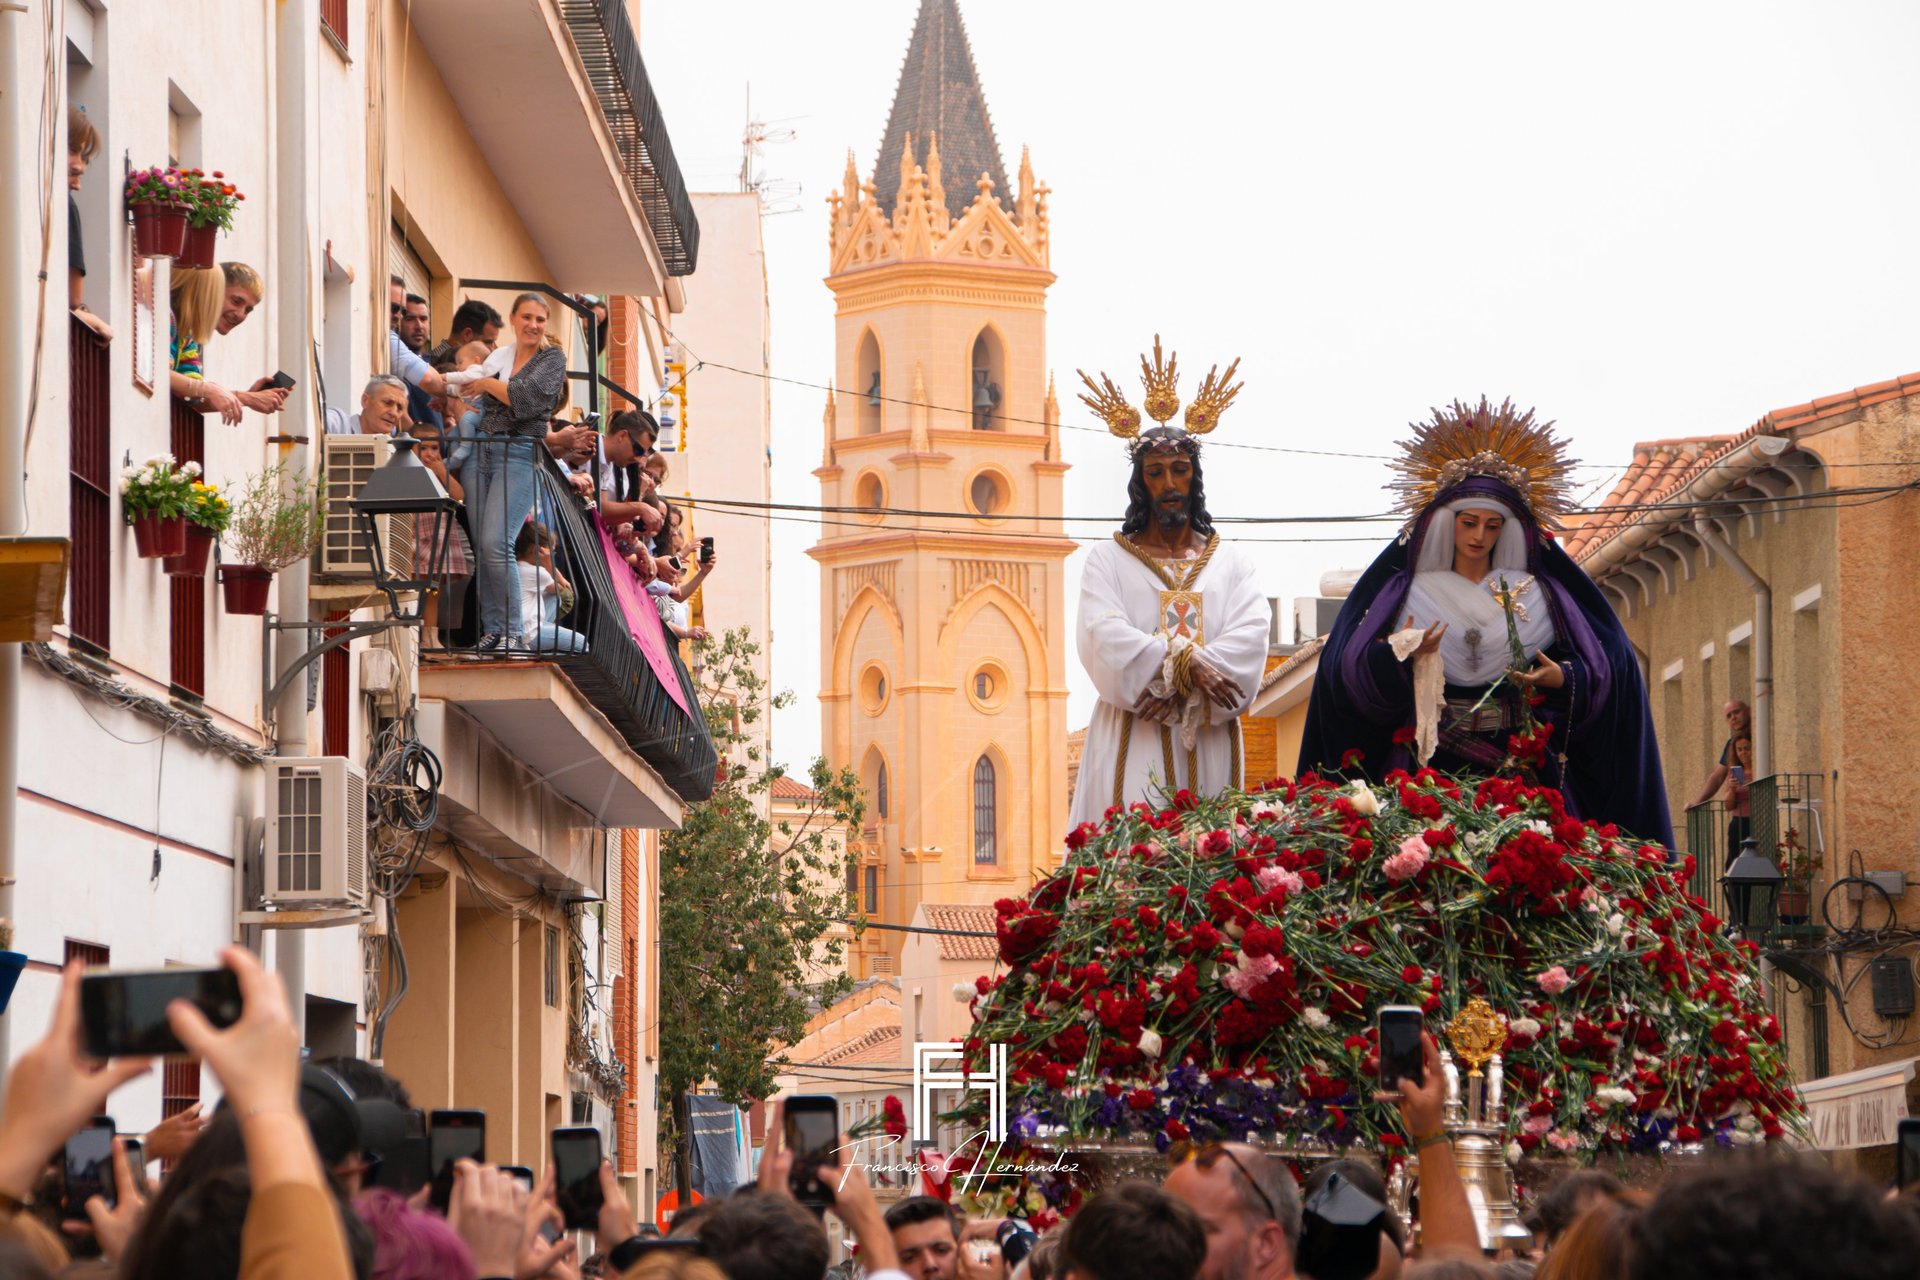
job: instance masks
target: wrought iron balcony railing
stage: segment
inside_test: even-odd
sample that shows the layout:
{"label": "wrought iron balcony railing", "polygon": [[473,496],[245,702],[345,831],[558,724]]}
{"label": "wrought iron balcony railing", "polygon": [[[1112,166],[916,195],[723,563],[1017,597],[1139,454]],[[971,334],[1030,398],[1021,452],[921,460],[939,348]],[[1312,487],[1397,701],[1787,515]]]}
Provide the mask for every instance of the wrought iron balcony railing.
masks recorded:
{"label": "wrought iron balcony railing", "polygon": [[640,201],[670,277],[693,273],[698,255],[699,227],[625,9],[625,0],[560,0],[559,7],[619,148],[627,181]]}

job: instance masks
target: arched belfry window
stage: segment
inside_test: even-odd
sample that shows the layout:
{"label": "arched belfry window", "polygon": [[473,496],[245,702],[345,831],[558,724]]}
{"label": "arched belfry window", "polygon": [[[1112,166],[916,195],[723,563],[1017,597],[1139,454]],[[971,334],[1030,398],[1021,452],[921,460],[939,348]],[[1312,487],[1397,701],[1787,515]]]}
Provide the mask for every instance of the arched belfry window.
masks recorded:
{"label": "arched belfry window", "polygon": [[858,349],[856,367],[856,411],[857,433],[862,435],[879,433],[883,428],[883,411],[885,392],[882,379],[880,350],[875,335],[870,328],[863,332]]}
{"label": "arched belfry window", "polygon": [[881,759],[877,765],[874,786],[874,804],[875,816],[882,821],[886,821],[890,815],[889,780],[888,768],[885,760]]}
{"label": "arched belfry window", "polygon": [[969,363],[969,403],[972,412],[971,425],[977,430],[1004,430],[1006,426],[1001,408],[1006,382],[1006,365],[1005,354],[997,334],[991,329],[983,329],[972,345]]}
{"label": "arched belfry window", "polygon": [[989,865],[997,863],[997,791],[995,768],[989,756],[983,755],[977,760],[973,775],[974,815],[974,857],[976,865]]}

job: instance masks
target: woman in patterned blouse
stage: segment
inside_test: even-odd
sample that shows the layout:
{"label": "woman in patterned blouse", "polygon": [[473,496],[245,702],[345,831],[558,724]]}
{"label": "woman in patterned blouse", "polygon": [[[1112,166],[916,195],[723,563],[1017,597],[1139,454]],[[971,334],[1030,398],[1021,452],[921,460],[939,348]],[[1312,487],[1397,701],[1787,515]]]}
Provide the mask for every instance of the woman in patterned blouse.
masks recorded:
{"label": "woman in patterned blouse", "polygon": [[565,395],[566,359],[563,352],[545,341],[549,307],[541,295],[528,293],[516,297],[508,318],[516,339],[506,378],[487,376],[470,383],[469,394],[480,398],[484,408],[478,430],[470,507],[475,538],[481,651],[520,648],[539,620],[521,618],[519,582],[513,551],[515,537],[535,509],[537,451],[546,441],[549,420],[560,407]]}

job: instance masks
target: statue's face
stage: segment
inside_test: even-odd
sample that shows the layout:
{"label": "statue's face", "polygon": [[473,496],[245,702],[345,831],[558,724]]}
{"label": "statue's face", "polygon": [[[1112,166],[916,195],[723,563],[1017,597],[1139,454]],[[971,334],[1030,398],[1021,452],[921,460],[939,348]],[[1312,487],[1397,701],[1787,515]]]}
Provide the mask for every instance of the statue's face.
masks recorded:
{"label": "statue's face", "polygon": [[1156,522],[1164,529],[1178,528],[1188,522],[1191,509],[1191,492],[1195,473],[1194,462],[1185,452],[1175,449],[1156,449],[1145,455],[1141,465],[1141,475]]}

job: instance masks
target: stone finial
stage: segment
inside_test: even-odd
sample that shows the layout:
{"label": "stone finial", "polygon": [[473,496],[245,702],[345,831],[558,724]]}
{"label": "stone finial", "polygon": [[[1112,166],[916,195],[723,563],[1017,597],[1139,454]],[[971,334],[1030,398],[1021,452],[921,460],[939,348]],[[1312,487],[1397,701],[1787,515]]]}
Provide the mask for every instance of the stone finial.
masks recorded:
{"label": "stone finial", "polygon": [[1054,376],[1050,370],[1046,396],[1043,407],[1043,416],[1047,442],[1043,460],[1056,461],[1059,450],[1059,428],[1060,414]]}
{"label": "stone finial", "polygon": [[989,174],[983,171],[976,185],[978,193],[976,201],[991,201],[995,183]]}
{"label": "stone finial", "polygon": [[941,163],[938,145],[938,133],[929,134],[929,150],[925,168],[928,187],[928,199],[936,211],[935,218],[943,230],[951,218],[945,208],[946,197],[941,178]]}
{"label": "stone finial", "polygon": [[836,394],[832,389],[827,393],[823,414],[823,466],[833,466],[835,462],[835,444],[837,417]]}
{"label": "stone finial", "polygon": [[1023,146],[1018,178],[1019,183],[1017,205],[1018,218],[1023,229],[1029,227],[1035,216],[1035,179],[1028,148]]}
{"label": "stone finial", "polygon": [[930,410],[927,400],[923,364],[916,360],[910,396],[911,402],[909,417],[910,433],[909,451],[915,453],[931,452],[929,429]]}
{"label": "stone finial", "polygon": [[916,166],[914,158],[914,142],[912,133],[908,133],[904,139],[899,168],[899,190],[903,194],[909,185]]}
{"label": "stone finial", "polygon": [[853,150],[849,148],[847,154],[847,160],[843,178],[842,198],[846,217],[850,224],[860,204],[861,184]]}

